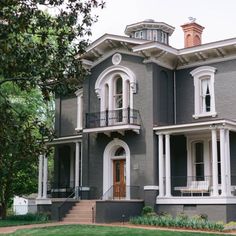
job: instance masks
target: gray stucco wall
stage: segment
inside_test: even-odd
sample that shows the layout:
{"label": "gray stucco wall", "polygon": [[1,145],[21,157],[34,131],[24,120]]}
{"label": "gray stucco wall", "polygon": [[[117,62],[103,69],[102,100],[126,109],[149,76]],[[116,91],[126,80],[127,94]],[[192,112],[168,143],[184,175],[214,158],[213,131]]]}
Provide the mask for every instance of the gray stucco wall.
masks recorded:
{"label": "gray stucco wall", "polygon": [[236,219],[236,215],[235,213],[236,209],[236,205],[213,205],[215,204],[209,205],[199,205],[195,204],[189,205],[191,204],[181,205],[174,205],[170,204],[172,205],[156,205],[155,209],[157,213],[168,213],[174,216],[176,216],[182,213],[184,213],[189,216],[193,216],[202,214],[206,214],[208,216],[208,220],[213,221],[222,221],[226,223],[226,222],[235,221]]}
{"label": "gray stucco wall", "polygon": [[221,62],[208,65],[217,68],[215,75],[215,99],[217,116],[213,119],[212,117],[195,119],[191,116],[194,114],[194,88],[193,79],[190,72],[197,67],[192,68],[184,69],[176,71],[176,85],[177,117],[177,122],[178,124],[182,123],[197,122],[205,120],[221,119],[223,118],[232,119],[236,119],[236,109],[234,109],[236,102],[235,89],[236,91],[236,60]]}
{"label": "gray stucco wall", "polygon": [[128,221],[130,217],[132,217],[137,216],[141,214],[144,203],[143,201],[96,201],[96,223],[104,223],[117,222]]}
{"label": "gray stucco wall", "polygon": [[[154,103],[152,98],[153,90],[153,64],[142,64],[142,58],[122,54],[122,62],[119,64],[127,67],[135,73],[137,81],[137,92],[134,96],[134,109],[139,110],[141,118],[141,130],[139,135],[131,131],[126,132],[124,136],[113,132],[110,138],[103,134],[86,134],[83,138],[83,185],[88,185],[94,188],[94,196],[98,197],[102,193],[103,173],[103,155],[106,145],[115,138],[118,138],[126,142],[130,149],[131,157],[131,185],[134,186],[154,185],[157,183],[156,174],[157,169],[155,149],[154,145],[153,122],[153,107],[149,105]],[[100,73],[108,67],[112,65],[110,57],[92,69],[90,77],[85,81],[84,88],[84,112],[98,112],[100,109],[100,102],[95,92],[95,83]]]}
{"label": "gray stucco wall", "polygon": [[55,131],[57,136],[60,137],[66,136],[75,135],[76,133],[75,129],[77,125],[77,99],[75,95],[74,96],[61,98],[57,98],[55,102],[56,113],[55,118]]}

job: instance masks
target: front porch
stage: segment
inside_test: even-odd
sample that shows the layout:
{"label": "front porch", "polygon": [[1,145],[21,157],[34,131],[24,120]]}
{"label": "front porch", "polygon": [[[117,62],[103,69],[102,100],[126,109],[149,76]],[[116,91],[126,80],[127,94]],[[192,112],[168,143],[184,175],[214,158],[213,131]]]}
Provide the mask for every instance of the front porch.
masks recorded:
{"label": "front porch", "polygon": [[235,169],[233,167],[235,151],[233,147],[235,145],[236,137],[235,133],[236,129],[236,122],[225,120],[214,120],[216,121],[200,122],[191,124],[156,127],[154,129],[158,138],[159,193],[156,199],[156,204],[236,204],[236,186]]}

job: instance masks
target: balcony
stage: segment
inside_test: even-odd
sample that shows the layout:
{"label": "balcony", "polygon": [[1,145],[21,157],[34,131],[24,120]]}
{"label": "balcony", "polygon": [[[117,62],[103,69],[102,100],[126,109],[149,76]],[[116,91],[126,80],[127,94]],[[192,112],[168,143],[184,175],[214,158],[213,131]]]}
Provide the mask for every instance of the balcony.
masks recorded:
{"label": "balcony", "polygon": [[126,109],[112,110],[108,111],[92,113],[86,113],[86,120],[85,129],[82,131],[85,133],[90,133],[92,132],[97,133],[101,133],[101,132],[109,135],[112,132],[118,132],[124,135],[124,131],[131,130],[137,133],[139,133],[140,127],[140,117],[139,112],[140,111],[128,108]]}

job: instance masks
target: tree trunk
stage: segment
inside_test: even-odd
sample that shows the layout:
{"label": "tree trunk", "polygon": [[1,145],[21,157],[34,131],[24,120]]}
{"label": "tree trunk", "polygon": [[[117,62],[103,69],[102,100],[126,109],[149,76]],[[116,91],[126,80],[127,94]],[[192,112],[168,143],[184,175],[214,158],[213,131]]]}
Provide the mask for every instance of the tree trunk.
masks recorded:
{"label": "tree trunk", "polygon": [[7,204],[6,204],[3,202],[1,202],[0,211],[0,218],[5,219],[6,219],[7,213]]}

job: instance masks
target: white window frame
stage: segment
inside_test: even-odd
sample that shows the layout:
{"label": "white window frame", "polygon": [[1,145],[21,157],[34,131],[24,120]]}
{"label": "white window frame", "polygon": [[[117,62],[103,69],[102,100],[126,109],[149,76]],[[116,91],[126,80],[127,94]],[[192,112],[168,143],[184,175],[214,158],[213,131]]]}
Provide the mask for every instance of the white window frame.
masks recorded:
{"label": "white window frame", "polygon": [[[215,76],[216,68],[208,66],[203,66],[197,68],[190,72],[194,79],[194,113],[193,118],[197,119],[201,117],[214,117],[217,115],[215,105],[215,93],[214,88]],[[211,98],[210,103],[211,101],[210,107],[210,111],[203,111],[202,95],[201,91],[202,89],[202,81],[206,80],[207,78],[209,81],[209,87]]]}
{"label": "white window frame", "polygon": [[75,130],[77,131],[81,131],[83,128],[83,89],[78,89],[75,93],[77,97],[77,126]]}
{"label": "white window frame", "polygon": [[209,144],[209,143],[211,139],[209,135],[210,134],[201,134],[197,135],[188,135],[187,138],[187,174],[189,177],[196,178],[195,163],[195,144],[199,142],[201,142],[203,143],[204,155],[204,176],[207,177],[212,175],[211,170],[211,159],[210,155],[211,155]]}

